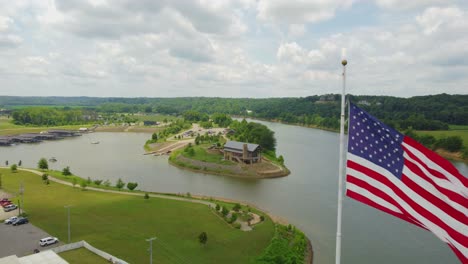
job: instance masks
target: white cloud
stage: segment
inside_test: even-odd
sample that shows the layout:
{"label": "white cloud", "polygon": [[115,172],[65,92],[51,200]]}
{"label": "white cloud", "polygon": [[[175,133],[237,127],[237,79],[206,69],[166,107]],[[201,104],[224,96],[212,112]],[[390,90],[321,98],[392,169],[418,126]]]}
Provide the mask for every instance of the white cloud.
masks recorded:
{"label": "white cloud", "polygon": [[376,3],[379,7],[388,9],[397,10],[402,10],[415,9],[423,7],[430,6],[436,4],[448,4],[448,2],[453,2],[450,0],[376,0]]}
{"label": "white cloud", "polygon": [[449,28],[464,27],[466,30],[468,27],[467,19],[463,18],[467,13],[463,11],[456,7],[440,8],[436,7],[432,7],[427,9],[420,15],[416,17],[416,20],[423,29],[424,30],[424,34],[429,35],[436,32],[442,28]]}
{"label": "white cloud", "polygon": [[[72,1],[24,1],[13,1],[0,10],[0,94],[23,95],[152,96],[223,96],[245,97],[298,96],[340,92],[341,49],[347,47],[349,92],[356,94],[382,94],[406,96],[444,92],[453,93],[466,93],[468,62],[468,26],[467,5],[462,4],[446,6],[437,2],[409,1],[404,2],[377,0],[378,7],[361,1],[307,1],[221,0],[217,1],[201,0],[196,1],[172,0],[110,1],[106,0]],[[341,18],[357,7],[369,8],[378,20],[361,17],[358,24],[344,24]],[[335,17],[339,11],[340,18]]]}
{"label": "white cloud", "polygon": [[288,35],[293,38],[300,37],[301,37],[305,34],[306,30],[305,25],[303,24],[291,24],[290,26],[289,24]]}
{"label": "white cloud", "polygon": [[307,0],[259,0],[258,7],[258,13],[257,17],[261,20],[266,21],[280,22],[292,24],[311,23],[327,20],[333,18],[337,9],[348,7],[352,4],[353,0],[317,0],[313,1]]}

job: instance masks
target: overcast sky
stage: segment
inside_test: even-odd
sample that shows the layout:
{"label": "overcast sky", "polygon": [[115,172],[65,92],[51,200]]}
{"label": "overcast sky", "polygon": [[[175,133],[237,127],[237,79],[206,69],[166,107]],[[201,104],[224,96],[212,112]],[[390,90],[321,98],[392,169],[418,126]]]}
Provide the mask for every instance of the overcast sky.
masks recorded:
{"label": "overcast sky", "polygon": [[59,0],[16,1],[0,0],[0,95],[41,96],[158,97],[200,96],[235,97],[268,97],[303,96],[341,92],[341,50],[346,47],[348,92],[353,94],[386,95],[405,97],[439,93],[468,94],[468,1],[464,0],[205,0],[194,1],[184,0]]}

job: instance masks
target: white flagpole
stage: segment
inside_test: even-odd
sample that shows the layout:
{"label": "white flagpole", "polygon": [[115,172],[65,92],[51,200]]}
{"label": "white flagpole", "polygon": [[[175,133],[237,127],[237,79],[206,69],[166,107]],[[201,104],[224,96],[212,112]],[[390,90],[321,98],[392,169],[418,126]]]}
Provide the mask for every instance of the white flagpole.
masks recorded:
{"label": "white flagpole", "polygon": [[347,61],[345,58],[345,50],[343,47],[342,52],[343,78],[343,85],[341,99],[341,105],[340,128],[340,151],[339,155],[340,155],[339,163],[338,196],[338,204],[337,221],[336,244],[336,253],[335,264],[340,264],[341,260],[341,239],[342,233],[341,235],[342,217],[343,184],[344,160],[344,130],[345,108],[345,93],[346,73],[346,69]]}

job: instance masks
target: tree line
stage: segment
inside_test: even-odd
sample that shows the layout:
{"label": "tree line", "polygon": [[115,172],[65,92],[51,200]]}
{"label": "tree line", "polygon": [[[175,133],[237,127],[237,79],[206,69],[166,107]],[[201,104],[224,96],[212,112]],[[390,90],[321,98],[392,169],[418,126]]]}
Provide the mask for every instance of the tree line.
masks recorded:
{"label": "tree line", "polygon": [[[164,98],[103,98],[81,97],[55,97],[46,100],[42,97],[22,97],[0,96],[0,107],[8,107],[23,105],[32,105],[79,106],[92,111],[103,113],[157,113],[173,115],[185,115],[187,120],[194,119],[205,121],[208,115],[216,113],[250,117],[331,129],[339,129],[340,95],[336,94],[328,94],[294,98],[263,98],[259,99],[247,98],[220,98],[198,97]],[[399,129],[411,128],[421,130],[446,130],[449,124],[462,125],[468,125],[468,95],[456,95],[441,94],[406,98],[402,98],[387,96],[370,96],[348,95],[347,98],[383,121]],[[196,116],[192,111],[198,112],[201,116]],[[20,122],[27,123],[27,118]]]}
{"label": "tree line", "polygon": [[79,124],[88,123],[97,119],[97,114],[93,111],[85,109],[73,108],[66,107],[62,108],[50,107],[30,107],[16,110],[12,113],[13,123],[20,125],[52,126],[69,125],[74,125]]}

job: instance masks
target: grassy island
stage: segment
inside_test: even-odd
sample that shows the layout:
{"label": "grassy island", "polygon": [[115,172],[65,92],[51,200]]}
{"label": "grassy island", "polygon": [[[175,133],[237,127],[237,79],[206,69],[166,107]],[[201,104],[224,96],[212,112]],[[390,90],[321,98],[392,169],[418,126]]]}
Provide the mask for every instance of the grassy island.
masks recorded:
{"label": "grassy island", "polygon": [[171,164],[180,168],[202,173],[206,173],[215,174],[238,177],[255,178],[267,178],[287,176],[290,172],[286,167],[275,160],[273,161],[264,157],[261,162],[252,164],[246,164],[225,160],[223,155],[219,148],[214,148],[209,144],[194,145],[189,145],[182,149],[177,150],[171,153],[169,160]]}

